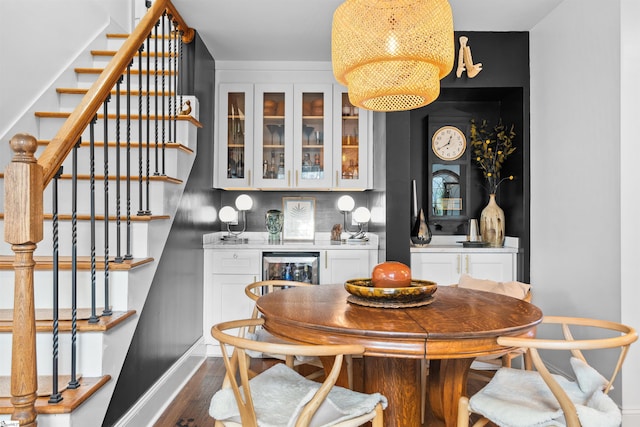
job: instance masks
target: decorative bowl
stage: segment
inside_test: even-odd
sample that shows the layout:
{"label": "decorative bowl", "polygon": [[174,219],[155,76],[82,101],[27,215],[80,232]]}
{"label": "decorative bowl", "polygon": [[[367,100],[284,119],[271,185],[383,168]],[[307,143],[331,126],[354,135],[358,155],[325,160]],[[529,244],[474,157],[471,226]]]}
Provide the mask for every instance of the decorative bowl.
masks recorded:
{"label": "decorative bowl", "polygon": [[371,300],[393,302],[411,302],[423,300],[432,296],[437,289],[437,284],[431,281],[411,279],[411,286],[395,288],[377,288],[372,286],[371,279],[352,279],[345,282],[345,289],[352,295],[362,298]]}

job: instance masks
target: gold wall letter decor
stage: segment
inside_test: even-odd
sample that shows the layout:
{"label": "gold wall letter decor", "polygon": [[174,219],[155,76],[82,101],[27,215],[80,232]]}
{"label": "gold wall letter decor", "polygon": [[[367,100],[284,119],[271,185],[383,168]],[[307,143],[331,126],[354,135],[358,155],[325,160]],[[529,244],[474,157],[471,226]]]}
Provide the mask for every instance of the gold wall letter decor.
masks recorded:
{"label": "gold wall letter decor", "polygon": [[459,79],[462,75],[463,71],[467,70],[467,77],[472,78],[479,74],[482,69],[482,63],[473,64],[473,61],[470,48],[467,44],[469,38],[465,36],[460,36],[459,41],[460,41],[460,45],[458,57],[458,63],[456,73],[456,75]]}

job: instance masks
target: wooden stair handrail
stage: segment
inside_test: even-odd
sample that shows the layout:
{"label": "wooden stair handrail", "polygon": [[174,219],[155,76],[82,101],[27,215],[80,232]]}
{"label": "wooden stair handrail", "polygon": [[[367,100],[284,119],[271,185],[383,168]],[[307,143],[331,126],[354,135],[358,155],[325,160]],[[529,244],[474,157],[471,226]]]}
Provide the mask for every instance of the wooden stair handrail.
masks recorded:
{"label": "wooden stair handrail", "polygon": [[39,158],[38,163],[43,168],[43,186],[47,186],[66,158],[107,97],[134,57],[159,18],[165,10],[177,24],[179,30],[183,33],[182,40],[187,43],[193,40],[195,32],[192,28],[188,27],[173,5],[170,0],[155,0],[152,5],[128,38],[90,88],[79,104],[74,110]]}

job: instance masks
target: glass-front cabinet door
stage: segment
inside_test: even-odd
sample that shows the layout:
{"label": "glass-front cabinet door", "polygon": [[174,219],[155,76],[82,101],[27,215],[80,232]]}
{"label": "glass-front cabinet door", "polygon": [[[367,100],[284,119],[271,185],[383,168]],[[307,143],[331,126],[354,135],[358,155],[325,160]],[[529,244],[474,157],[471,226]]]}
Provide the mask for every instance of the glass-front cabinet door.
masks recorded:
{"label": "glass-front cabinet door", "polygon": [[260,166],[260,171],[256,174],[255,187],[268,189],[273,188],[290,188],[294,184],[292,175],[293,163],[293,85],[265,84],[256,84],[255,89],[255,111],[256,115],[255,128],[255,148],[254,155],[257,160],[256,167]]}
{"label": "glass-front cabinet door", "polygon": [[253,161],[253,125],[254,121],[253,94],[253,84],[220,84],[219,110],[224,113],[219,116],[219,145],[217,166],[219,170],[216,173],[221,187],[248,187],[252,185]]}
{"label": "glass-front cabinet door", "polygon": [[346,88],[336,85],[334,91],[334,113],[339,119],[339,124],[334,124],[334,170],[335,178],[334,187],[348,189],[366,189],[369,169],[369,161],[367,154],[366,140],[368,141],[368,115],[364,110],[361,115],[359,109],[351,104]]}
{"label": "glass-front cabinet door", "polygon": [[332,185],[332,149],[332,91],[333,84],[318,84],[314,85],[294,85],[294,178],[293,187],[298,188],[330,189]]}

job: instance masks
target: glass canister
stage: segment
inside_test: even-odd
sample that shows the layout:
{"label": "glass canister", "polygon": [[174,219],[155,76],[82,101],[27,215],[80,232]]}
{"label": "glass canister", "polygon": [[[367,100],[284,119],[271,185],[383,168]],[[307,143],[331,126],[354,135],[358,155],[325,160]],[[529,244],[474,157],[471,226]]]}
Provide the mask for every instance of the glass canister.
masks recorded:
{"label": "glass canister", "polygon": [[280,240],[280,234],[282,230],[283,226],[284,218],[283,213],[279,210],[272,209],[267,211],[265,215],[265,222],[266,228],[269,234],[269,240]]}

